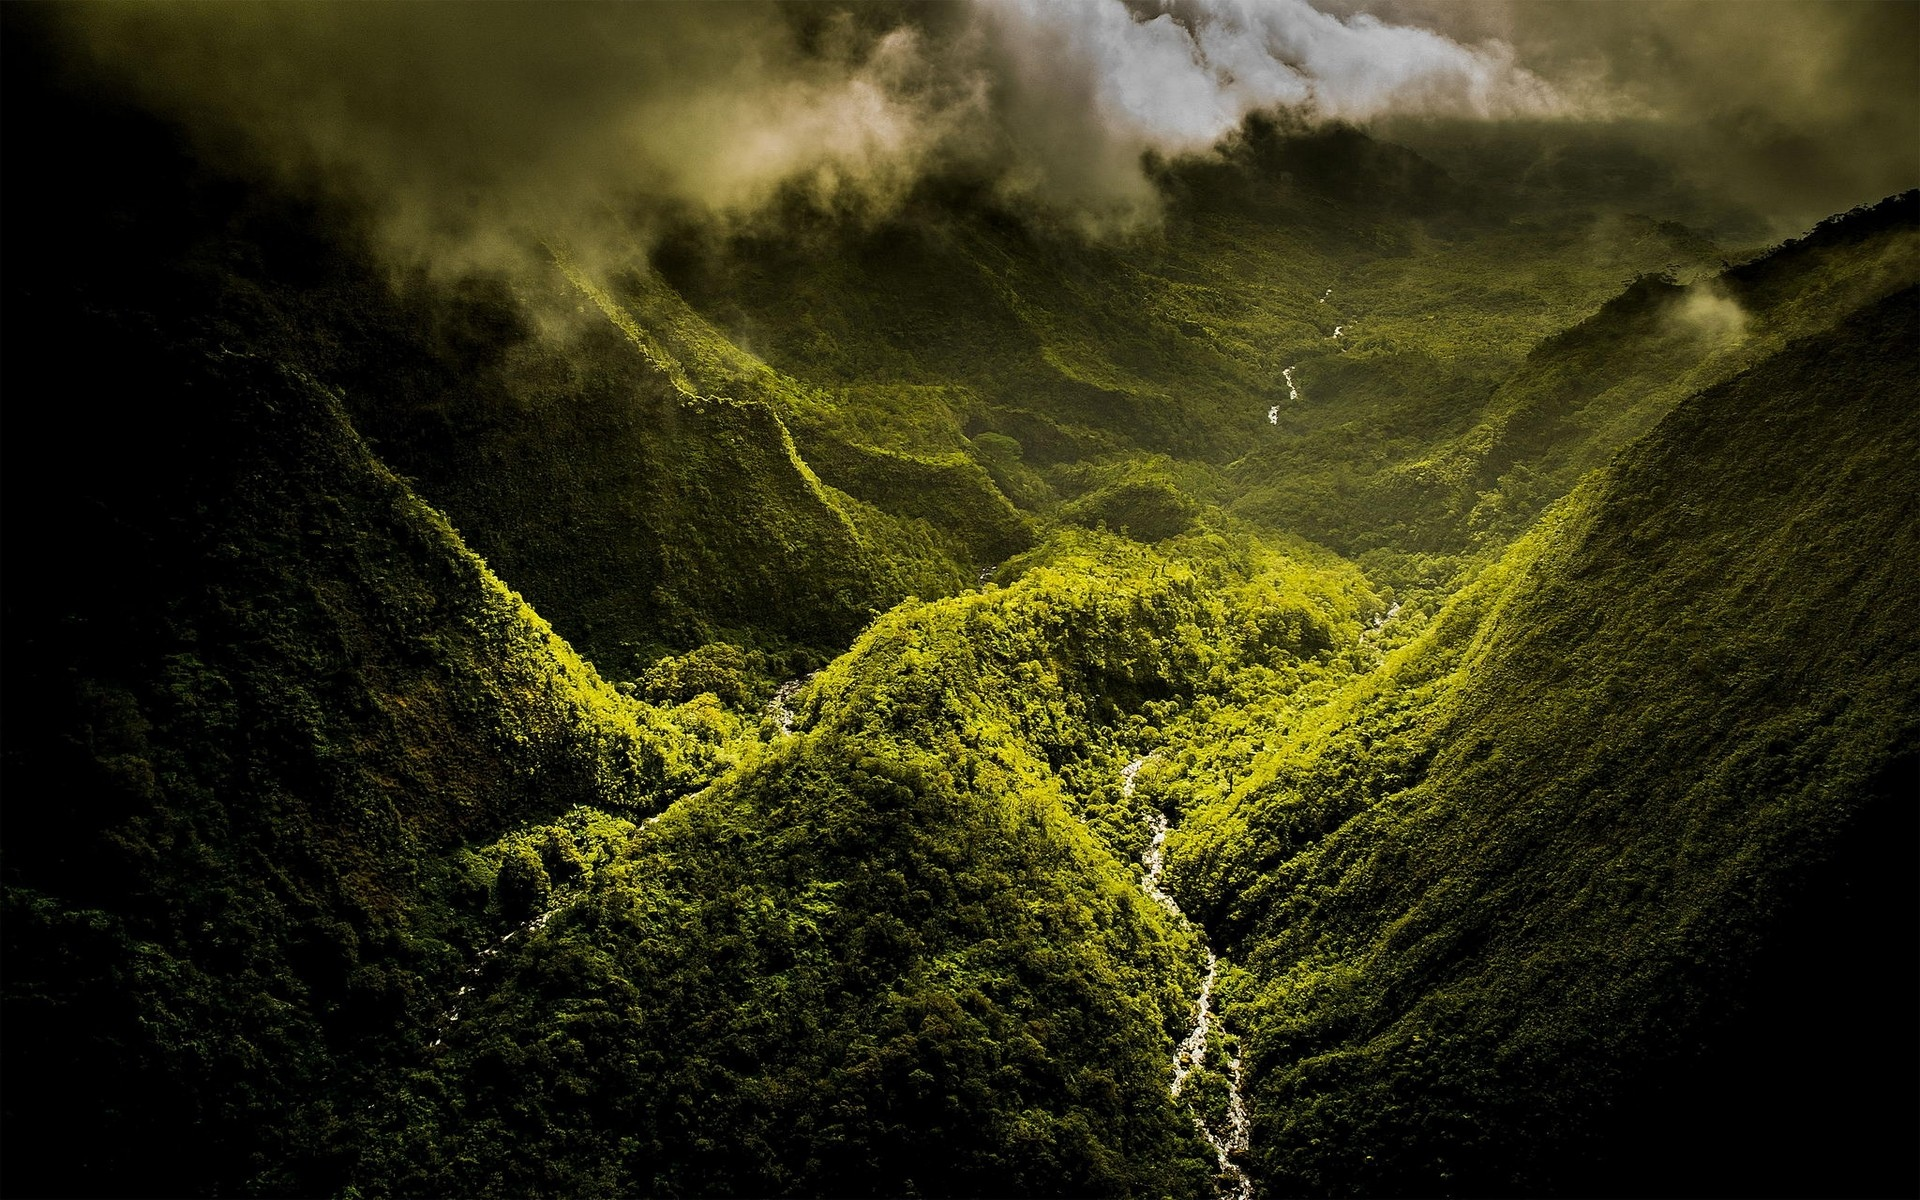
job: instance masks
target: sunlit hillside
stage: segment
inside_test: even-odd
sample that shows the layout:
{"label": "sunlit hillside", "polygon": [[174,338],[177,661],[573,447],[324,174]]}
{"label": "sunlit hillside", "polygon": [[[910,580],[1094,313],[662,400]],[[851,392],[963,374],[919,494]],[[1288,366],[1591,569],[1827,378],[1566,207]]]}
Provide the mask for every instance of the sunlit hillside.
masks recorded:
{"label": "sunlit hillside", "polygon": [[4,46],[4,809],[0,811],[0,1188],[17,1196],[1903,1196],[1917,1188],[1920,847],[1920,162],[1894,142],[1920,126],[1913,5],[1777,5],[1792,44],[1745,31],[1723,6],[1113,5],[7,7]]}

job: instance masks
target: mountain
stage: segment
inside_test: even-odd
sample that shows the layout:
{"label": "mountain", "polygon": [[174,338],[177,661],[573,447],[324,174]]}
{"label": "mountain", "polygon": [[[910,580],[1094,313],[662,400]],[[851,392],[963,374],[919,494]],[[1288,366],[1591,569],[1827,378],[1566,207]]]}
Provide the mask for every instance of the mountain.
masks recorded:
{"label": "mountain", "polygon": [[[1914,929],[1915,645],[1902,613],[1912,582],[1913,325],[1920,295],[1910,287],[1852,314],[1830,336],[1794,342],[1728,381],[1690,397],[1551,513],[1544,525],[1354,692],[1350,721],[1316,730],[1264,756],[1248,783],[1196,811],[1171,849],[1174,878],[1215,903],[1213,927],[1239,930],[1230,952],[1254,973],[1242,1000],[1254,1063],[1255,1140],[1280,1191],[1382,1194],[1592,1192],[1783,1195],[1897,1193],[1914,1140],[1913,1026],[1902,1006],[1915,988]],[[1840,988],[1813,960],[1850,963]],[[1816,1164],[1781,1145],[1825,1146]]]}
{"label": "mountain", "polygon": [[5,1189],[22,1194],[1900,1195],[1915,1186],[1915,798],[1920,789],[1920,646],[1914,638],[1920,192],[1861,205],[1782,245],[1755,249],[1751,214],[1632,153],[1528,172],[1459,130],[1410,139],[1252,118],[1212,156],[1149,162],[1160,224],[1094,239],[963,179],[924,179],[887,212],[853,219],[789,195],[761,222],[671,221],[601,242],[525,235],[492,271],[385,259],[370,212],[143,111],[50,48],[37,10],[6,14],[4,812],[0,815]]}
{"label": "mountain", "polygon": [[[64,492],[9,503],[9,551],[42,581],[7,594],[7,1001],[10,1060],[9,1133],[54,1146],[84,1113],[97,1132],[85,1153],[8,1171],[23,1190],[200,1192],[237,1185],[301,1191],[331,1154],[341,1114],[381,1083],[356,1065],[419,1044],[436,996],[483,928],[453,915],[440,892],[466,885],[447,856],[533,817],[587,804],[634,816],[700,784],[722,765],[717,748],[614,690],[470,552],[436,512],[366,452],[331,391],[296,369],[131,309],[81,311],[38,289],[8,313],[8,329],[65,365],[58,386],[23,354],[9,394],[44,410],[32,426],[44,445],[86,449]],[[105,431],[96,404],[70,404],[63,394],[127,401]],[[176,1147],[206,1139],[221,1151],[180,1160]]]}
{"label": "mountain", "polygon": [[[670,710],[632,700],[605,682],[401,480],[371,456],[338,391],[307,373],[312,313],[245,279],[244,266],[287,246],[285,208],[256,212],[167,153],[164,132],[111,112],[94,129],[212,191],[184,253],[117,187],[107,204],[50,195],[40,228],[92,234],[96,260],[145,269],[80,271],[61,255],[10,254],[8,328],[29,352],[9,357],[8,394],[45,397],[9,428],[43,446],[86,446],[91,469],[54,505],[8,504],[11,561],[48,579],[8,594],[6,993],[8,1037],[9,1144],[53,1146],[82,1121],[99,1132],[82,1156],[9,1155],[8,1186],[43,1193],[309,1192],[367,1188],[778,1187],[801,1179],[884,1188],[923,1162],[920,1124],[890,1113],[913,1096],[928,1116],[981,1134],[943,1168],[951,1188],[1205,1190],[1203,1153],[1159,1086],[1158,1027],[1174,1020],[1188,976],[1160,919],[1079,826],[1031,796],[927,770],[925,749],[891,755],[853,728],[820,749],[804,787],[767,762],[755,723],[702,692]],[[501,1133],[477,1132],[478,1171],[447,1136],[413,1156],[427,1133],[401,1080],[495,1099],[502,1060],[461,1035],[488,1026],[520,944],[570,937],[578,912],[591,930],[638,902],[686,957],[656,959],[650,936],[618,939],[619,990],[631,1003],[649,968],[655,1023],[625,1025],[600,1004],[602,1031],[672,1033],[719,993],[744,1008],[707,1049],[724,1071],[759,1041],[781,1075],[742,1083],[738,1128],[811,1100],[857,1111],[818,1136],[837,1163],[806,1176],[778,1130],[759,1164],[728,1142],[671,1135],[674,1088],[660,1092],[658,1147],[557,1150],[544,1175],[503,1176]],[[826,1096],[805,1094],[800,1032],[820,995],[850,997],[816,1054],[891,1013]],[[831,788],[835,826],[795,828],[823,857],[809,876],[773,814],[797,821],[796,790]],[[803,976],[769,1025],[759,955],[799,957]],[[678,847],[683,883],[648,872],[645,898],[626,890],[647,837]],[[570,1017],[570,1035],[539,1054],[563,1105],[582,1085],[549,1069],[599,1045]],[[733,782],[645,835],[637,822],[725,773]],[[678,1090],[706,1104],[723,1100],[704,1058],[687,1056]],[[599,977],[571,953],[558,974],[533,967],[536,997]],[[780,434],[777,420],[694,427],[721,444]],[[892,887],[944,888],[903,924]],[[501,1128],[526,1137],[526,1096],[513,1092]],[[571,1145],[591,1114],[561,1111],[558,1135]],[[708,681],[728,666],[710,655],[678,664]],[[624,1107],[634,1080],[619,1068],[604,1080]],[[1006,1072],[1033,1074],[1025,1098],[997,1082]],[[99,404],[62,404],[53,380]],[[807,477],[790,448],[775,470]],[[968,1102],[942,1102],[958,1073]],[[917,965],[923,940],[942,962]]]}

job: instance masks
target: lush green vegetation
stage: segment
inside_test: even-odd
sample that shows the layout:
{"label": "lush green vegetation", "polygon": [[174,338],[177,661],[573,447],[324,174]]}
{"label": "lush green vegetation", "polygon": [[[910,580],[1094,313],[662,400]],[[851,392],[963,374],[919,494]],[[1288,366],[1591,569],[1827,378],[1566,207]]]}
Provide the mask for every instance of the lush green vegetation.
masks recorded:
{"label": "lush green vegetation", "polygon": [[471,896],[501,923],[541,915],[539,927],[474,972],[444,1044],[368,1122],[372,1158],[355,1172],[364,1187],[415,1192],[867,1192],[1205,1193],[1211,1173],[1186,1117],[1166,1099],[1164,1073],[1197,980],[1192,933],[1172,927],[1136,886],[1130,861],[1145,847],[1150,788],[1122,795],[1119,765],[1159,734],[1150,722],[1235,679],[1330,679],[1348,672],[1334,650],[1357,637],[1357,612],[1374,602],[1354,573],[1311,568],[1250,541],[1203,534],[1167,558],[1108,537],[1065,537],[1011,566],[1009,586],[892,610],[794,700],[800,731],[747,750],[737,771],[639,830],[583,808],[556,825],[520,830],[464,868]]}
{"label": "lush green vegetation", "polygon": [[[1798,900],[1809,865],[1831,855],[1853,821],[1911,825],[1917,655],[1903,611],[1916,533],[1904,500],[1914,489],[1911,328],[1916,296],[1911,289],[1685,404],[1449,605],[1430,629],[1340,702],[1348,711],[1263,758],[1248,784],[1200,809],[1172,845],[1175,878],[1211,902],[1253,980],[1239,997],[1255,1063],[1256,1143],[1279,1187],[1308,1192],[1532,1191],[1551,1186],[1570,1145],[1644,1189],[1649,1165],[1618,1144],[1583,1144],[1603,1120],[1606,1095],[1646,1062],[1693,1055],[1701,1029],[1726,1016],[1771,925]],[[1846,1020],[1815,987],[1747,1001],[1793,1021]],[[1720,1189],[1751,1172],[1762,1191],[1795,1188],[1766,1164],[1718,1163],[1688,1184]],[[1849,871],[1900,872],[1911,844],[1854,854]],[[1848,1104],[1851,1119],[1883,1131],[1883,1114]],[[1804,1069],[1787,1051],[1777,1069],[1796,1079]]]}
{"label": "lush green vegetation", "polygon": [[[649,1195],[1217,1195],[1215,1138],[1244,1099],[1253,1139],[1234,1156],[1263,1194],[1897,1193],[1913,1184],[1913,829],[1920,666],[1915,634],[1920,195],[1897,196],[1729,267],[1752,227],[1733,206],[1609,157],[1606,188],[1572,167],[1525,174],[1459,130],[1426,133],[1455,171],[1359,132],[1250,125],[1217,160],[1155,164],[1165,224],[1125,241],[1087,242],[957,184],[927,184],[895,215],[855,227],[795,203],[776,233],[685,224],[621,251],[532,242],[517,268],[461,281],[386,274],[359,241],[357,214],[208,166],[167,127],[44,77],[27,20],[9,17],[7,153],[42,183],[7,195],[3,1183],[18,1194]],[[1168,1090],[1210,951],[1221,956],[1204,1059],[1176,1098]],[[1155,819],[1173,822],[1162,878],[1184,919],[1140,886]]]}
{"label": "lush green vegetation", "polygon": [[[140,389],[155,419],[129,421],[130,445],[97,440],[114,470],[85,484],[63,511],[9,526],[14,546],[87,544],[95,552],[43,588],[9,597],[8,625],[36,631],[9,654],[6,928],[9,1026],[38,1034],[8,1042],[12,1068],[40,1086],[9,1092],[9,1134],[55,1144],[87,1113],[98,1133],[87,1155],[13,1175],[23,1190],[305,1190],[332,1169],[344,1113],[384,1085],[373,1064],[418,1042],[468,933],[451,912],[421,902],[440,854],[540,813],[586,802],[635,815],[700,785],[730,763],[716,730],[620,697],[453,536],[443,519],[364,452],[329,391],[293,370],[188,342],[156,344],[129,312],[63,329],[116,345],[117,355],[67,377],[81,388]],[[221,1155],[179,1157],[171,1147],[214,1138]],[[245,397],[195,414],[195,396]]]}

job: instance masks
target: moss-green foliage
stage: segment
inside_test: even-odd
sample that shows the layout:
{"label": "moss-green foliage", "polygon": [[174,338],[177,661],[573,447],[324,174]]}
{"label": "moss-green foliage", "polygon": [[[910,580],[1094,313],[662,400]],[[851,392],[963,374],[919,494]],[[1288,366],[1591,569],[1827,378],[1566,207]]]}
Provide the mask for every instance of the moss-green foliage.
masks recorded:
{"label": "moss-green foliage", "polygon": [[[655,248],[540,245],[499,278],[384,280],[354,240],[352,218],[209,172],[163,130],[22,76],[24,18],[7,13],[8,161],[6,268],[5,1187],[24,1194],[1207,1194],[1213,1163],[1185,1108],[1221,1119],[1231,1051],[1246,1059],[1262,1190],[1289,1193],[1751,1191],[1779,1176],[1775,1160],[1893,1163],[1913,1138],[1910,1077],[1852,1093],[1806,1060],[1910,1063],[1912,981],[1887,968],[1887,929],[1911,929],[1912,748],[1920,738],[1920,653],[1910,629],[1916,469],[1912,195],[1712,277],[1718,209],[1617,149],[1520,168],[1436,133],[1447,159],[1517,176],[1506,192],[1354,131],[1250,127],[1217,158],[1150,166],[1167,202],[1160,227],[1091,243],[943,184],[859,230],[794,210],[777,237],[679,229]],[[1203,931],[1223,959],[1207,1067],[1171,1101],[1168,1056],[1189,1025]],[[1675,1117],[1702,1135],[1726,1168],[1660,1177],[1635,1153]],[[1136,886],[1154,812],[1175,820],[1164,882],[1199,926],[1172,923]]]}
{"label": "moss-green foliage", "polygon": [[[1680,407],[1542,530],[1348,701],[1353,715],[1267,760],[1255,785],[1207,810],[1172,848],[1175,882],[1211,899],[1260,984],[1239,1012],[1251,1054],[1257,1155],[1274,1186],[1297,1191],[1469,1193],[1575,1187],[1587,1154],[1633,1162],[1632,1147],[1583,1145],[1610,1093],[1696,1043],[1779,926],[1796,882],[1880,796],[1896,804],[1898,763],[1920,733],[1920,647],[1904,614],[1913,602],[1915,419],[1911,289]],[[1789,1084],[1769,1097],[1706,1093],[1742,1112],[1790,1101]],[[1779,1031],[1782,1056],[1821,1031]]]}
{"label": "moss-green foliage", "polygon": [[[1066,532],[1009,564],[1002,577],[1021,586],[1033,579],[1042,590],[1014,603],[1041,606],[1054,646],[1027,649],[1035,657],[1073,667],[1078,682],[1058,703],[1077,715],[1082,707],[1099,726],[1111,726],[1127,751],[1154,755],[1136,777],[1135,797],[1123,797],[1116,772],[1123,758],[1057,762],[1084,817],[1109,844],[1136,858],[1148,841],[1146,814],[1153,805],[1173,815],[1188,808],[1194,789],[1166,782],[1206,751],[1191,738],[1196,727],[1251,696],[1298,697],[1331,687],[1367,658],[1359,646],[1360,616],[1379,604],[1357,572],[1345,564],[1282,553],[1253,539],[1204,531],[1148,549],[1113,536]],[[1034,691],[1038,677],[1030,669],[1008,678],[989,678],[985,687],[1018,695]]]}
{"label": "moss-green foliage", "polygon": [[[1234,503],[1239,516],[1296,529],[1351,554],[1373,550],[1457,552],[1466,546],[1499,547],[1523,531],[1544,509],[1690,393],[1725,379],[1795,339],[1831,328],[1851,313],[1920,277],[1920,197],[1910,193],[1835,218],[1802,242],[1788,243],[1742,266],[1682,281],[1672,272],[1643,275],[1590,314],[1543,339],[1495,388],[1437,359],[1434,350],[1379,353],[1360,339],[1346,355],[1295,372],[1309,400],[1331,391],[1366,428],[1296,426],[1302,435],[1260,448],[1234,467],[1244,492]],[[1449,315],[1449,337],[1460,321]]]}
{"label": "moss-green foliage", "polygon": [[[618,696],[457,540],[442,519],[366,455],[330,395],[300,374],[193,344],[153,346],[130,319],[88,321],[84,331],[118,346],[113,365],[86,372],[85,388],[142,388],[154,417],[92,442],[118,470],[12,546],[16,566],[55,570],[68,546],[93,546],[99,562],[10,605],[10,661],[6,886],[9,1133],[58,1144],[59,1131],[86,1122],[98,1132],[90,1152],[65,1164],[33,1159],[11,1178],[32,1191],[305,1191],[325,1184],[343,1150],[341,1118],[382,1086],[375,1064],[419,1040],[459,957],[457,927],[421,894],[437,853],[540,813],[580,803],[636,814],[698,786],[725,765],[717,737],[684,733],[659,712]],[[190,410],[197,392],[226,398],[203,418]],[[219,1149],[184,1158],[170,1148],[181,1139]],[[184,468],[192,478],[171,485],[155,476]]]}
{"label": "moss-green foliage", "polygon": [[635,680],[620,685],[621,691],[635,691],[641,698],[654,703],[683,704],[710,694],[723,704],[735,708],[745,707],[765,691],[766,656],[728,643],[711,643],[679,656],[666,656],[653,664]]}
{"label": "moss-green foliage", "polygon": [[[1135,885],[1131,860],[1146,841],[1144,799],[1119,796],[1114,738],[1141,730],[1139,710],[1154,698],[1171,706],[1241,661],[1309,669],[1351,611],[1353,585],[1247,543],[1196,542],[1187,560],[1157,557],[1113,538],[1073,538],[1013,566],[1019,581],[937,603],[896,607],[796,701],[802,734],[780,738],[713,789],[683,801],[585,874],[592,879],[494,973],[479,975],[460,1023],[374,1122],[361,1183],[411,1192],[1006,1194],[1205,1193],[1208,1154],[1165,1093],[1168,1061],[1197,982],[1191,934],[1172,928]],[[565,829],[522,832],[498,849],[493,911],[523,918],[579,838]]]}
{"label": "moss-green foliage", "polygon": [[981,431],[969,439],[975,452],[999,489],[1014,503],[1024,508],[1042,508],[1053,498],[1052,490],[1041,474],[1025,462],[1025,449],[1016,438],[992,431]]}
{"label": "moss-green foliage", "polygon": [[1144,542],[1158,542],[1188,531],[1198,514],[1198,506],[1171,480],[1159,474],[1140,472],[1106,485],[1062,507],[1060,519],[1088,527],[1105,526]]}

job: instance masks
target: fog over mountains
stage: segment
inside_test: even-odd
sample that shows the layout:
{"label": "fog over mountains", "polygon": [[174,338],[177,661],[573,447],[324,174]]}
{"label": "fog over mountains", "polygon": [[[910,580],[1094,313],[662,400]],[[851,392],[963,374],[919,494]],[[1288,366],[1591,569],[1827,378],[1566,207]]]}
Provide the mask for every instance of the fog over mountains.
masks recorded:
{"label": "fog over mountains", "polygon": [[1920,789],[1920,5],[1354,1],[1002,3],[5,6],[0,662],[0,1186],[13,1195],[1900,1196],[1917,1190]]}
{"label": "fog over mountains", "polygon": [[632,224],[638,212],[676,204],[747,221],[793,187],[822,205],[872,216],[895,210],[917,182],[934,176],[983,180],[1004,198],[1096,232],[1119,233],[1156,221],[1162,206],[1141,157],[1206,156],[1253,113],[1311,124],[1417,118],[1629,124],[1674,167],[1706,178],[1738,171],[1746,198],[1786,234],[1865,196],[1890,194],[1912,181],[1916,73],[1911,5],[1776,3],[1752,20],[1727,3],[1311,5],[1304,0],[1240,3],[1019,3],[829,6],[667,4],[604,8],[558,21],[539,4],[488,4],[451,16],[409,6],[278,6],[241,16],[214,6],[95,5],[64,19],[79,50],[228,152],[234,139],[289,178],[375,198],[400,253],[440,255],[464,241],[470,254],[542,230]]}

